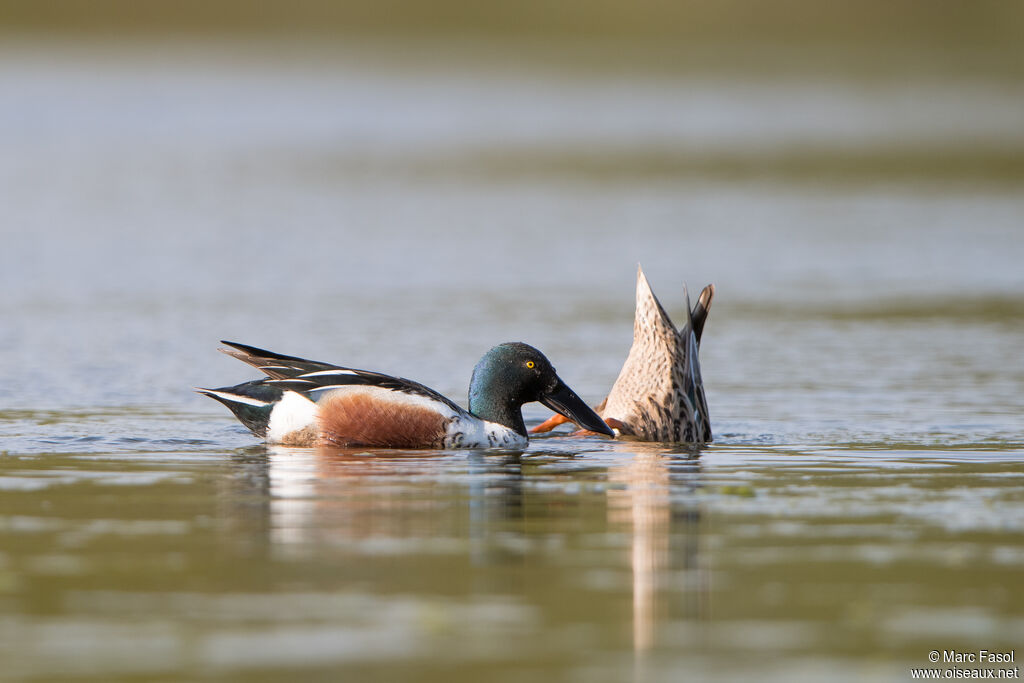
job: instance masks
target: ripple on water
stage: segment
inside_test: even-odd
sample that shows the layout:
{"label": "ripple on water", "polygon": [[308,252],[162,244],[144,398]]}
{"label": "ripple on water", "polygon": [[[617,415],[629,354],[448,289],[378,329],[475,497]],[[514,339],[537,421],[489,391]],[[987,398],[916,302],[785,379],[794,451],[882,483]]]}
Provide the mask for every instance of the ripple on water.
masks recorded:
{"label": "ripple on water", "polygon": [[152,674],[167,670],[212,672],[260,670],[269,667],[300,667],[445,656],[439,645],[455,638],[461,643],[459,659],[494,657],[540,624],[535,610],[514,600],[501,598],[453,599],[440,597],[384,596],[352,592],[266,594],[258,593],[208,595],[204,593],[70,592],[65,598],[65,607],[75,613],[92,615],[88,620],[56,617],[0,617],[0,656],[15,667],[7,673],[26,676],[31,670],[19,668],[25,659],[12,654],[31,650],[36,657],[32,675]]}

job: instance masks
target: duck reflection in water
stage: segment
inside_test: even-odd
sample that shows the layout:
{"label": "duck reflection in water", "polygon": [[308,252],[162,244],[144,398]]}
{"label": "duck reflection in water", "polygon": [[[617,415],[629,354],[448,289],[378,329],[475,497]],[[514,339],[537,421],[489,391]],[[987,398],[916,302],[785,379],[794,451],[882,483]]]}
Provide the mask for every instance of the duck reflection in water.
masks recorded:
{"label": "duck reflection in water", "polygon": [[608,482],[621,485],[608,490],[608,525],[626,529],[630,539],[629,559],[632,571],[633,625],[633,644],[638,653],[647,651],[656,645],[657,626],[670,617],[687,619],[702,618],[706,613],[709,578],[700,556],[701,520],[700,512],[691,495],[698,485],[700,473],[699,461],[695,451],[666,452],[662,449],[640,450],[625,465],[609,467]]}
{"label": "duck reflection in water", "polygon": [[518,452],[440,451],[383,449],[379,450],[272,446],[259,447],[262,457],[250,452],[237,456],[238,475],[224,497],[231,505],[229,529],[264,527],[273,554],[295,557],[318,554],[324,546],[370,553],[414,553],[418,548],[460,544],[467,527],[465,516],[468,510],[469,543],[480,546],[496,521],[518,519],[522,514],[522,474]]}
{"label": "duck reflection in water", "polygon": [[[276,561],[327,564],[341,586],[375,586],[382,590],[444,592],[470,599],[501,596],[546,615],[546,621],[599,619],[601,624],[620,629],[622,616],[612,599],[594,612],[592,589],[580,584],[581,574],[596,577],[628,567],[630,582],[615,585],[615,591],[628,591],[632,606],[631,645],[639,654],[667,644],[664,625],[691,622],[706,615],[709,579],[701,558],[701,518],[693,493],[700,484],[700,462],[695,452],[682,448],[670,450],[651,444],[602,442],[602,451],[591,454],[595,465],[582,470],[579,453],[534,449],[527,458],[518,453],[382,451],[272,447],[238,455],[238,476],[232,489],[223,491],[228,543],[251,543],[262,535],[262,550]],[[608,548],[583,564],[572,548]],[[596,480],[607,480],[607,486],[589,487]]]}

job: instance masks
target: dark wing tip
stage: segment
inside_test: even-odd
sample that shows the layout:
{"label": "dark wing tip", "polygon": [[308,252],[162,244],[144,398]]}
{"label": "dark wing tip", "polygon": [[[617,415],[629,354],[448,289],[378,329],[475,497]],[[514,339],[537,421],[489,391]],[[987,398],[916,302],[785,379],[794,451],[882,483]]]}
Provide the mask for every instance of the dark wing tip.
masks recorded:
{"label": "dark wing tip", "polygon": [[697,342],[700,342],[702,334],[709,311],[715,292],[715,288],[713,284],[708,284],[701,292],[696,303],[691,312],[691,317],[693,329]]}
{"label": "dark wing tip", "polygon": [[221,343],[231,348],[227,349],[223,348],[219,349],[226,354],[258,367],[266,361],[279,361],[319,366],[324,368],[335,367],[331,364],[283,354],[241,343],[221,339]]}
{"label": "dark wing tip", "polygon": [[[253,346],[226,340],[220,340],[220,343],[232,348],[236,353],[241,352],[249,356],[257,356],[272,357],[280,355],[273,352]],[[226,353],[232,353],[229,351],[225,350]]]}

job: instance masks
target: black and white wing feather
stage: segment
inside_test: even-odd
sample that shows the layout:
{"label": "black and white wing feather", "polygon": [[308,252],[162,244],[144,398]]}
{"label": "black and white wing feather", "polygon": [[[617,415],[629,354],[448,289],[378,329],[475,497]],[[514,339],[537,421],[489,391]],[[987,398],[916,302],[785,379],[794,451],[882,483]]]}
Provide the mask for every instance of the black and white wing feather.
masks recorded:
{"label": "black and white wing feather", "polygon": [[443,395],[417,382],[376,372],[346,367],[285,355],[239,343],[222,340],[222,343],[230,347],[221,351],[258,369],[268,376],[267,383],[308,396],[315,401],[326,391],[353,386],[370,386],[424,397],[441,402],[461,415],[466,411]]}

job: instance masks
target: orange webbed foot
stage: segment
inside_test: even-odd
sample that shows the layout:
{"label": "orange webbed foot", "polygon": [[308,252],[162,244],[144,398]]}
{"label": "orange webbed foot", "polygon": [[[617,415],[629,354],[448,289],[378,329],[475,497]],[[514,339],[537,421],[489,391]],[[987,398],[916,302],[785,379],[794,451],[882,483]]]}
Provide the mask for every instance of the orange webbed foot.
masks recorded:
{"label": "orange webbed foot", "polygon": [[544,422],[530,430],[530,434],[546,433],[563,424],[570,421],[565,417],[557,413]]}
{"label": "orange webbed foot", "polygon": [[[550,431],[563,424],[572,422],[561,414],[556,413],[552,417],[530,430],[531,434],[545,433]],[[631,434],[631,431],[620,420],[613,418],[602,418],[607,425],[618,432],[616,436],[623,434]],[[568,435],[577,437],[590,436],[597,436],[599,433],[589,430],[583,429],[579,429]],[[594,409],[600,414],[605,408],[607,401],[607,397]]]}

